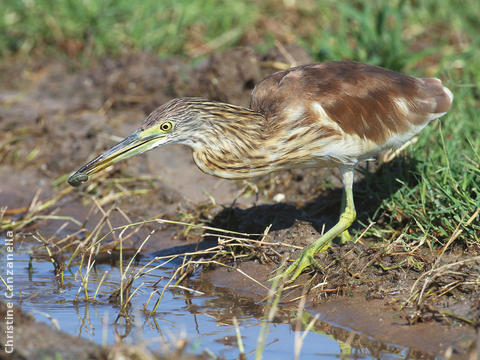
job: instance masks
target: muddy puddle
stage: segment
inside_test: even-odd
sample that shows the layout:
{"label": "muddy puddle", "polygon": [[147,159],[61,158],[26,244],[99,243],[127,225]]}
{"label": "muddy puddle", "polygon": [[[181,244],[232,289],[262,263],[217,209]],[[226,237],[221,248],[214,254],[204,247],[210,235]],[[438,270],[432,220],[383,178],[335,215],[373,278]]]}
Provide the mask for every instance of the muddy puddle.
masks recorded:
{"label": "muddy puddle", "polygon": [[[275,63],[287,61],[276,51],[257,55],[250,49],[237,49],[218,54],[193,67],[176,59],[162,60],[147,54],[130,55],[118,60],[106,59],[85,69],[53,61],[46,64],[18,64],[2,69],[3,82],[0,91],[0,205],[4,238],[7,230],[14,232],[15,304],[40,323],[24,322],[52,341],[48,344],[62,344],[61,337],[82,351],[95,349],[90,358],[102,358],[102,353],[93,345],[140,344],[155,353],[186,347],[185,353],[231,359],[240,356],[234,317],[238,324],[247,358],[254,358],[265,317],[271,310],[270,279],[285,257],[291,257],[335,222],[340,206],[340,181],[336,171],[315,169],[284,172],[243,183],[213,178],[198,171],[188,149],[175,146],[128,160],[93,176],[88,183],[75,190],[66,184],[67,176],[87,161],[133,131],[148,112],[173,97],[201,96],[247,106],[252,85],[274,70]],[[414,267],[396,267],[406,259],[366,240],[335,247],[317,257],[324,268],[302,276],[292,288],[285,287],[277,309],[272,314],[264,352],[264,359],[292,359],[296,349],[301,348],[301,358],[468,358],[473,355],[478,335],[470,320],[480,317],[478,290],[480,260],[462,263],[463,249],[452,250],[442,259],[456,275],[455,296],[433,300],[420,307],[407,300],[420,292],[422,283],[415,282],[423,273]],[[375,192],[367,176],[359,175],[356,195],[362,203],[359,218],[364,225],[382,201],[369,196],[364,189]],[[416,166],[413,159],[401,159],[386,166],[372,165],[377,177],[415,181],[408,173]],[[296,47],[287,49],[299,64],[311,61],[303,50]],[[21,349],[42,347],[42,342],[25,335]],[[427,248],[413,254],[429,265],[433,260]],[[447,275],[436,278],[440,287],[452,281]],[[5,247],[0,255],[0,269],[6,267]],[[65,333],[46,332],[44,323]],[[394,180],[387,187],[393,193],[400,182]],[[34,351],[22,357],[36,359]],[[88,342],[75,344],[76,336]],[[62,358],[79,358],[66,352]]]}

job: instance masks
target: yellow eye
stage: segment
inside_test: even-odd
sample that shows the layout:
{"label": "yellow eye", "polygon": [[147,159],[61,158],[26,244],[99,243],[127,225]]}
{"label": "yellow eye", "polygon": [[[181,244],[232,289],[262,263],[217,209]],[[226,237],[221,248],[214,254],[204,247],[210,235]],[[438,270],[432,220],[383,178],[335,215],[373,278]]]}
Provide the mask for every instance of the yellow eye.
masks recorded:
{"label": "yellow eye", "polygon": [[166,132],[170,131],[173,127],[173,126],[172,122],[164,122],[160,125],[160,129],[165,132]]}

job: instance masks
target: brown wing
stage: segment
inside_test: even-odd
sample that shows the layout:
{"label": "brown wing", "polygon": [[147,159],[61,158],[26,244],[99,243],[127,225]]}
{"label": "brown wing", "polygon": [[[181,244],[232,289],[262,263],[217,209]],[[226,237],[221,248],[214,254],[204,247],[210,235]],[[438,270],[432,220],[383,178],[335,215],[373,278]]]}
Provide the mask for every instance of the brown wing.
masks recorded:
{"label": "brown wing", "polygon": [[305,110],[301,120],[307,125],[318,121],[318,112],[312,111],[312,103],[320,104],[327,116],[347,134],[355,134],[378,144],[383,143],[392,135],[405,133],[414,126],[422,126],[449,110],[452,99],[451,92],[443,86],[440,80],[433,78],[416,78],[379,67],[351,61],[339,61],[305,65],[272,74],[257,85],[252,94],[251,108],[264,114],[271,126],[279,126],[290,109],[300,107]]}

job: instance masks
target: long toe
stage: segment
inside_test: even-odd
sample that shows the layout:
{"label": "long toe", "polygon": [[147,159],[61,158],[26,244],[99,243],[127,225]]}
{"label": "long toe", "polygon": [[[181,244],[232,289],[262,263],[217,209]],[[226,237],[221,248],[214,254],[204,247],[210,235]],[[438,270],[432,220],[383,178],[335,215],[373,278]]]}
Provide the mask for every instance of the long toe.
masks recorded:
{"label": "long toe", "polygon": [[285,272],[286,276],[292,273],[294,274],[290,277],[289,281],[293,281],[307,268],[311,266],[315,266],[318,267],[318,264],[314,258],[310,253],[305,253],[305,250],[300,256],[294,263],[289,266]]}
{"label": "long toe", "polygon": [[304,249],[300,255],[286,270],[275,276],[272,280],[277,278],[290,276],[289,281],[293,281],[306,269],[311,266],[316,267],[320,267],[318,263],[314,258],[315,254],[321,252],[326,251],[331,244],[328,238],[321,237],[315,242]]}

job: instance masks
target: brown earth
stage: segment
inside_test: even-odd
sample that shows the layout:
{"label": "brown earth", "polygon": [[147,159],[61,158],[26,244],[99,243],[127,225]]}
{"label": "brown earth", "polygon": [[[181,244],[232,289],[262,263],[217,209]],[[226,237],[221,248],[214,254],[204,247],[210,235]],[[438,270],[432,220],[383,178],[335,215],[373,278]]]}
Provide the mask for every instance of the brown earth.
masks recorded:
{"label": "brown earth", "polygon": [[[147,54],[130,55],[118,60],[106,59],[86,69],[78,69],[75,64],[52,62],[29,64],[5,64],[1,67],[0,112],[1,141],[0,150],[0,201],[4,219],[21,221],[35,210],[31,200],[37,197],[40,202],[64,190],[64,196],[42,213],[73,217],[85,223],[84,228],[92,230],[102,214],[89,208],[88,196],[96,195],[104,208],[119,207],[131,220],[157,217],[207,223],[215,227],[251,234],[261,234],[271,225],[266,236],[250,237],[268,242],[283,243],[291,246],[261,247],[234,246],[235,253],[247,256],[240,261],[223,259],[234,266],[233,270],[211,267],[201,275],[213,283],[258,299],[265,297],[272,273],[286,257],[293,258],[299,250],[292,251],[291,245],[303,247],[318,237],[324,226],[329,227],[335,222],[340,206],[340,182],[334,169],[296,170],[255,179],[259,189],[258,200],[247,185],[246,196],[238,196],[244,184],[214,178],[201,173],[195,166],[188,149],[177,146],[126,161],[98,176],[77,191],[62,182],[56,187],[51,186],[54,180],[69,173],[134,130],[148,112],[173,97],[198,96],[248,106],[250,90],[266,75],[276,70],[279,62],[287,62],[277,50],[260,56],[246,47],[214,55],[197,66],[191,66],[177,59],[162,60]],[[335,245],[317,258],[321,268],[314,270],[315,276],[304,274],[298,281],[306,283],[309,311],[323,313],[322,318],[377,338],[417,349],[422,353],[443,356],[447,350],[462,357],[475,347],[475,336],[479,337],[480,303],[476,279],[480,276],[480,261],[454,264],[465,257],[465,249],[452,246],[438,262],[434,252],[425,246],[408,253],[394,251],[396,244],[377,243],[378,239],[364,238],[355,244]],[[409,173],[417,165],[414,159],[401,157],[388,164],[369,166],[376,176],[359,176],[355,188],[360,221],[366,224],[380,202],[369,195],[377,178],[388,172],[407,182],[416,181]],[[130,247],[138,246],[152,228],[158,231],[148,246],[147,252],[162,254],[178,251],[198,242],[204,234],[194,231],[187,234],[173,225],[148,225],[130,238]],[[25,237],[34,230],[53,235],[59,226],[58,222],[37,220],[21,228]],[[423,287],[433,291],[454,282],[459,285],[448,295],[418,299],[409,297]],[[305,51],[297,46],[286,49],[299,65],[311,61]],[[78,225],[70,222],[56,236],[67,236],[78,230]],[[113,226],[125,223],[124,215],[113,210],[111,220]],[[285,292],[285,303],[301,294],[298,289]],[[255,284],[235,269],[241,269],[265,285]],[[123,194],[107,200],[99,194],[111,194],[115,190]],[[449,272],[428,273],[434,266],[440,270],[444,264]],[[383,187],[395,192],[400,183],[394,182]],[[279,195],[283,198],[279,204],[271,200]]]}

